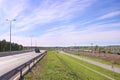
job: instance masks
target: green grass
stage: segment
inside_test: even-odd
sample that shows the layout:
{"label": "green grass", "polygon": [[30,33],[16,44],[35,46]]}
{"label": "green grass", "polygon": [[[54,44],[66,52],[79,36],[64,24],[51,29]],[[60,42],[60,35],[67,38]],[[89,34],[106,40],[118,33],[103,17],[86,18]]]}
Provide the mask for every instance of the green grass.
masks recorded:
{"label": "green grass", "polygon": [[94,72],[90,70],[85,68],[85,67],[79,65],[74,59],[74,58],[67,56],[63,54],[60,54],[58,55],[64,65],[65,63],[66,65],[67,66],[79,76],[81,80],[110,80],[106,78],[98,74],[97,74]]}
{"label": "green grass", "polygon": [[[110,76],[112,77],[113,73],[108,70],[106,70],[102,68],[96,66],[88,63],[66,55],[64,54],[58,53],[54,51],[50,51],[41,61],[39,61],[36,67],[36,68],[33,69],[32,72],[26,75],[25,76],[25,80],[109,80],[109,79],[94,72],[80,65],[81,64],[89,67],[95,70]],[[115,73],[114,75],[116,76],[115,79],[119,80],[120,78],[118,75],[120,75]]]}
{"label": "green grass", "polygon": [[42,71],[39,76],[38,80],[79,80],[80,79],[79,76],[70,69],[65,65],[63,65],[63,64],[59,59],[57,56],[57,53],[55,52],[49,52],[46,57],[47,57],[46,62]]}
{"label": "green grass", "polygon": [[66,57],[71,58],[72,61],[79,63],[86,66],[90,66],[88,67],[97,71],[107,75],[117,80],[120,80],[120,74],[114,72],[100,67],[89,63],[87,62],[82,61],[78,59],[74,58],[70,56],[65,55]]}

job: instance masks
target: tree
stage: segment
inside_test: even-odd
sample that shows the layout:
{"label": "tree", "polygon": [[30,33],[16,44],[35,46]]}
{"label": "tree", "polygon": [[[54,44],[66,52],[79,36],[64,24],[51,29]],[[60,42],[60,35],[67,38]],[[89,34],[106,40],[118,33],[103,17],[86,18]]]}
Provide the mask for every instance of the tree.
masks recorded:
{"label": "tree", "polygon": [[[2,40],[1,42],[0,40],[0,52],[3,51],[9,51],[10,49],[10,42],[6,42],[6,40]],[[12,51],[22,50],[23,48],[23,46],[16,43],[11,43]]]}
{"label": "tree", "polygon": [[2,51],[5,51],[6,44],[6,40],[2,40],[1,47],[2,47]]}
{"label": "tree", "polygon": [[95,48],[95,52],[98,53],[99,53],[99,48],[96,44]]}

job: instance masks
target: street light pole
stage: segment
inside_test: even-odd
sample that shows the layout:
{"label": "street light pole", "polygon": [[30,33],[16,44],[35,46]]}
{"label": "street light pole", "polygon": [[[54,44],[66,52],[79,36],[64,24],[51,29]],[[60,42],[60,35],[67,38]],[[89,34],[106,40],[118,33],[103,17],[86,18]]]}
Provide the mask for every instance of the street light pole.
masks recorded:
{"label": "street light pole", "polygon": [[12,22],[10,20],[10,52],[11,50],[11,24]]}
{"label": "street light pole", "polygon": [[12,21],[17,21],[15,19],[11,20],[10,19],[6,19],[6,21],[9,21],[10,25],[10,53],[11,51],[11,33]]}

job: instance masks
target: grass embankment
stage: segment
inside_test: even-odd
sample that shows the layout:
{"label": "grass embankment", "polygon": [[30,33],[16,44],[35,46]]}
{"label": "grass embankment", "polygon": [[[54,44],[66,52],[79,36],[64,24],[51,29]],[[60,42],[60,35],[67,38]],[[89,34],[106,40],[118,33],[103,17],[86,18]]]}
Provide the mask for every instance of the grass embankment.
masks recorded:
{"label": "grass embankment", "polygon": [[[100,67],[89,63],[84,61],[79,60],[70,56],[65,55],[67,56],[65,57],[68,57],[72,59],[71,63],[73,61],[75,62],[73,63],[78,63],[80,67],[81,64],[85,66],[87,66],[92,69],[99,72],[104,74],[116,80],[120,80],[120,74],[114,72]],[[88,75],[89,75],[89,74],[88,73]]]}
{"label": "grass embankment", "polygon": [[90,68],[105,74],[115,78],[115,79],[119,80],[120,78],[119,76],[120,74],[114,73],[114,77],[113,74],[113,72],[102,68],[96,66],[82,61],[66,55],[64,54],[58,53],[54,51],[50,51],[52,52],[48,52],[48,54],[44,57],[45,58],[41,60],[33,70],[33,71],[25,76],[25,80],[109,80],[109,79],[88,69],[87,69],[84,67],[80,65],[80,64],[90,67]]}
{"label": "grass embankment", "polygon": [[[58,53],[57,53],[53,51],[49,52],[48,53],[44,58],[45,59],[43,59],[35,66],[40,67],[42,67],[40,69],[36,71],[38,73],[34,73],[32,72],[30,73],[25,76],[25,80],[79,80],[79,76],[77,75],[75,74],[77,73],[71,72],[73,71],[61,62],[61,61],[57,56]],[[34,68],[33,71],[35,72],[36,68]]]}
{"label": "grass embankment", "polygon": [[114,66],[118,68],[120,68],[120,64],[115,63],[113,62],[107,61],[102,59],[94,58],[86,56],[82,56],[78,55],[82,58],[85,58],[91,60],[105,64],[113,66],[111,65],[114,63]]}

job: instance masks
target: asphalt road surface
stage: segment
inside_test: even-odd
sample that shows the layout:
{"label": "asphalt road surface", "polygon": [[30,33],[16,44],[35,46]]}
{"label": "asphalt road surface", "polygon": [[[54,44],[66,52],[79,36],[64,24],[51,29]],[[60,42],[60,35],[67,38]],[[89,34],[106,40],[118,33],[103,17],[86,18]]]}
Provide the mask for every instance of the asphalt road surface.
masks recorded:
{"label": "asphalt road surface", "polygon": [[17,51],[5,52],[0,52],[0,57],[8,56],[13,55],[25,53],[30,52],[35,50],[23,50],[21,51]]}
{"label": "asphalt road surface", "polygon": [[33,52],[24,53],[20,54],[7,56],[3,57],[0,57],[0,76],[1,76],[10,71],[16,68],[17,67],[18,67],[23,64],[34,58],[44,52],[44,50],[42,50],[41,53],[37,53]]}

